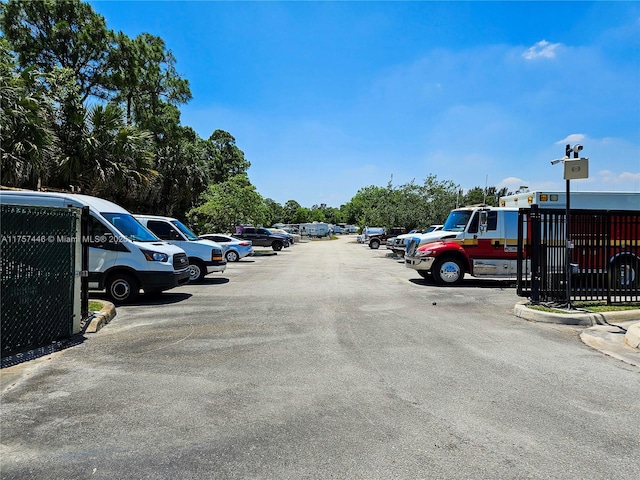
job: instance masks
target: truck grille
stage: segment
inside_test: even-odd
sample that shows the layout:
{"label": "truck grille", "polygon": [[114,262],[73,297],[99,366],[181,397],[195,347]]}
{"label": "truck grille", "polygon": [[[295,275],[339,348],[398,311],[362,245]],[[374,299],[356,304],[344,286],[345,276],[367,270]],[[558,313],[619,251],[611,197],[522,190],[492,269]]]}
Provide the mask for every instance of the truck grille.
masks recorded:
{"label": "truck grille", "polygon": [[406,246],[406,239],[399,239],[397,238],[393,240],[393,248],[404,249]]}
{"label": "truck grille", "polygon": [[419,245],[419,240],[415,238],[411,238],[408,242],[408,243],[406,247],[406,251],[407,255],[412,256],[416,251]]}
{"label": "truck grille", "polygon": [[174,254],[173,259],[173,264],[174,270],[182,270],[188,267],[189,263],[187,256],[185,253],[177,253],[179,254]]}

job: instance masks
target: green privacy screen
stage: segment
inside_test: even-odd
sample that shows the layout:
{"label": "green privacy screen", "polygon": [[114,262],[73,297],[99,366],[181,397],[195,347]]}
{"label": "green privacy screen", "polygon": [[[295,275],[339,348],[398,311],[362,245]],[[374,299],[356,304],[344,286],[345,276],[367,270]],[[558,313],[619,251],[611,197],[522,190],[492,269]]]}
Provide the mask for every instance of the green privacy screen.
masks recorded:
{"label": "green privacy screen", "polygon": [[71,336],[73,328],[74,302],[74,280],[76,243],[80,241],[77,234],[80,218],[77,209],[0,205],[0,209],[1,317],[1,354],[3,358],[13,354],[49,345],[54,342]]}

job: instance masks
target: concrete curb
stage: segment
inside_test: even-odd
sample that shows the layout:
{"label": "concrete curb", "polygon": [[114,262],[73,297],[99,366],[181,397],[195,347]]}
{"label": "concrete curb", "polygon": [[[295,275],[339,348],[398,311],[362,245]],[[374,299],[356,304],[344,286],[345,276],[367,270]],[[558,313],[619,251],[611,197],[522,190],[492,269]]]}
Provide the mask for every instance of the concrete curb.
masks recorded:
{"label": "concrete curb", "polygon": [[640,322],[632,325],[628,328],[624,338],[625,343],[633,348],[640,349]]}
{"label": "concrete curb", "polygon": [[523,301],[515,305],[514,314],[518,317],[532,321],[548,323],[554,323],[570,325],[579,325],[590,326],[607,324],[613,322],[640,321],[640,310],[630,310],[614,312],[598,313],[583,312],[569,313],[559,313],[547,312],[531,309],[525,305],[529,302]]}
{"label": "concrete curb", "polygon": [[627,333],[637,328],[640,330],[640,323],[636,322],[619,322],[616,324],[598,325],[584,329],[580,334],[580,338],[583,343],[593,349],[613,358],[615,358],[633,366],[640,367],[640,348],[634,347],[628,344]]}
{"label": "concrete curb", "polygon": [[87,333],[95,333],[111,321],[116,315],[116,311],[115,306],[113,303],[100,300],[103,304],[103,308],[98,312],[94,314],[89,323],[85,331]]}
{"label": "concrete curb", "polygon": [[514,309],[515,315],[530,321],[583,326],[589,327],[581,331],[580,338],[583,343],[595,350],[634,366],[640,366],[640,309],[615,312],[596,313],[580,312],[566,314],[541,311],[527,308],[526,301],[517,303]]}

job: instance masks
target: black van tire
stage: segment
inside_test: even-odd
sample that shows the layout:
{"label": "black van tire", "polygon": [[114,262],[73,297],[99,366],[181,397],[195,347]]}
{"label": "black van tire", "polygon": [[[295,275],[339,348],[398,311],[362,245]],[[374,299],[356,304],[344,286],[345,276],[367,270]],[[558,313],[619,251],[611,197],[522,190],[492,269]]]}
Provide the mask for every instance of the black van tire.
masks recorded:
{"label": "black van tire", "polygon": [[272,244],[272,249],[275,251],[281,251],[283,247],[283,243],[279,241],[274,241]]}
{"label": "black van tire", "polygon": [[129,274],[125,273],[115,273],[110,276],[106,284],[106,292],[109,298],[115,303],[128,303],[133,301],[138,297],[140,286],[137,280]]}

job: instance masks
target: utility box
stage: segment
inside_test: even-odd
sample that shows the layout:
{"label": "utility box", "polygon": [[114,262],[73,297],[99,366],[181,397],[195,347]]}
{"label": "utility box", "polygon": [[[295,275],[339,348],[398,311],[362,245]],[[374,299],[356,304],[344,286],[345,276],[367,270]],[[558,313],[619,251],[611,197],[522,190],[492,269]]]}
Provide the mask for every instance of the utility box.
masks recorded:
{"label": "utility box", "polygon": [[584,179],[588,178],[588,158],[581,158],[577,159],[570,159],[564,160],[564,180]]}

